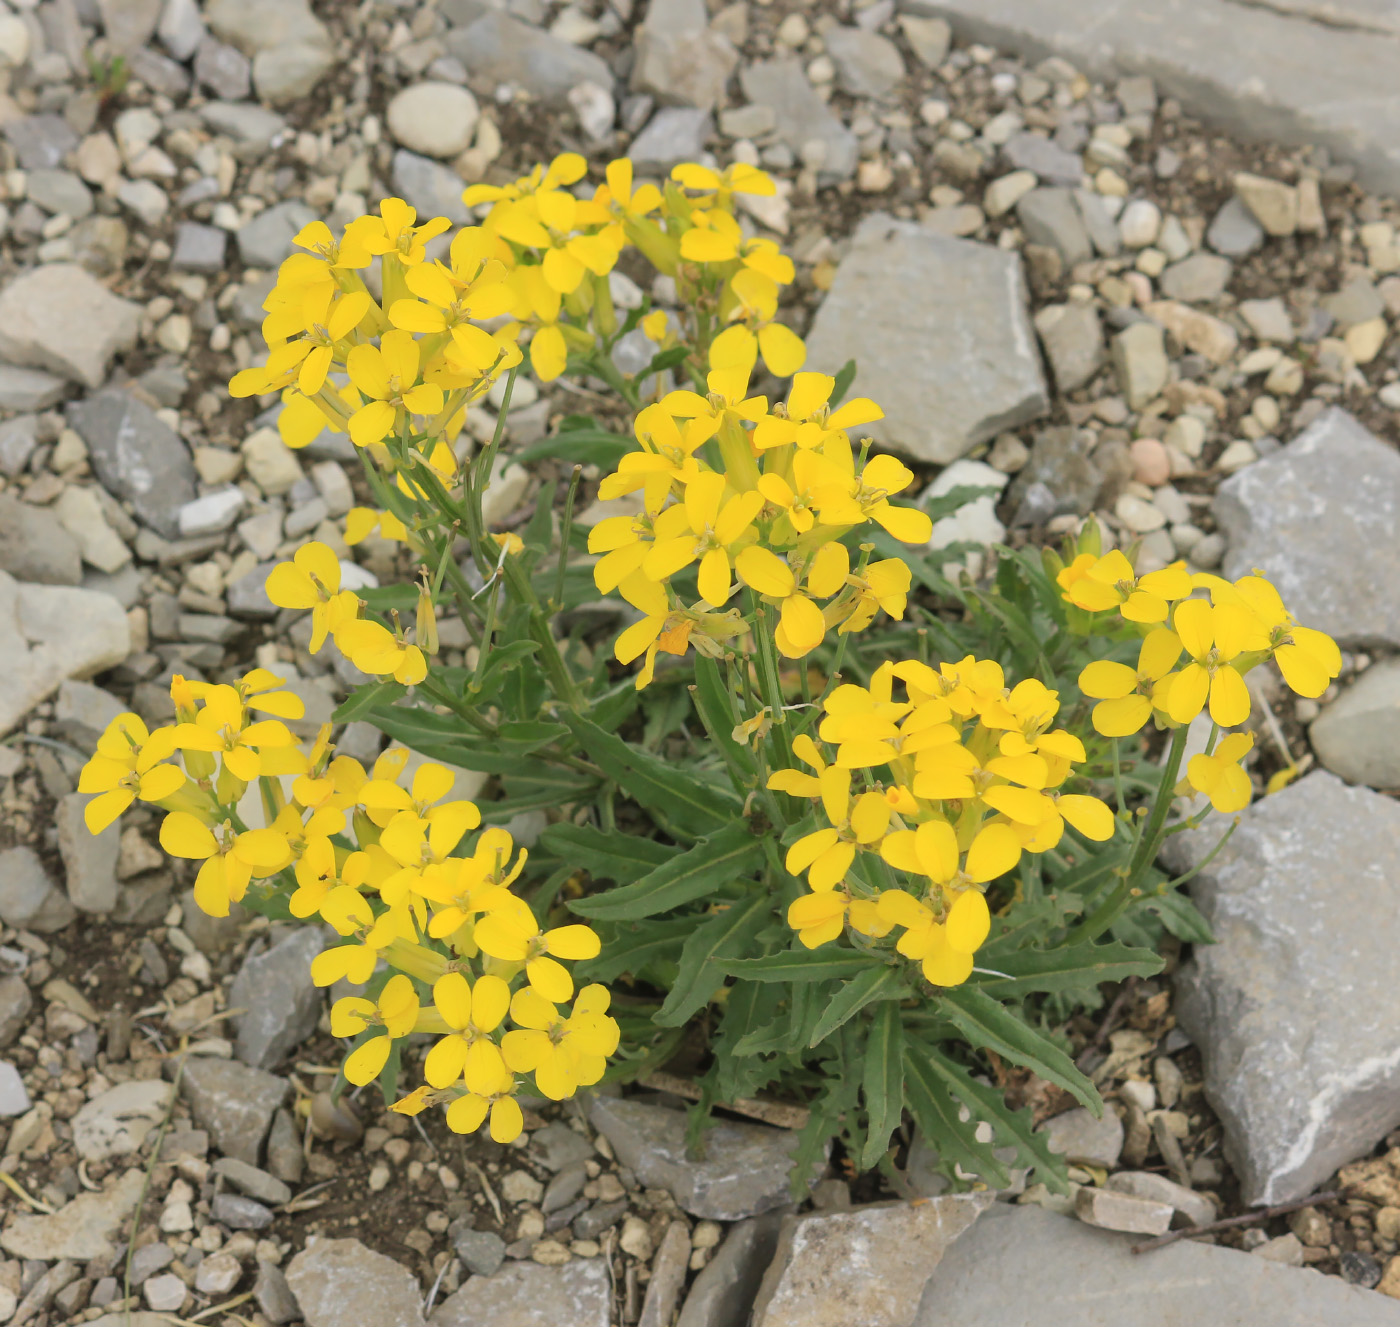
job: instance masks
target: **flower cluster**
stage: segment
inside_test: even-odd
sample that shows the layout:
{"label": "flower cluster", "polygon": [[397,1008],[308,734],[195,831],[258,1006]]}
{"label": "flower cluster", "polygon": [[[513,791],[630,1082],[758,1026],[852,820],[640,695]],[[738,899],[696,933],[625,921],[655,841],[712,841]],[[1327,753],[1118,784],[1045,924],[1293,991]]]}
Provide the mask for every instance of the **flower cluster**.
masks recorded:
{"label": "flower cluster", "polygon": [[320,919],[342,938],[312,960],[311,975],[317,985],[382,983],[376,994],[337,999],[331,1014],[333,1035],[359,1039],[343,1068],[349,1083],[364,1084],[382,1073],[395,1042],[416,1033],[438,1036],[424,1063],[425,1084],[400,1104],[410,1111],[445,1102],[449,1127],[474,1132],[489,1117],[492,1137],[508,1143],[523,1127],[515,1095],[528,1075],[539,1094],[559,1100],[600,1079],[619,1038],[604,986],[577,991],[565,962],[597,956],[600,941],[590,928],[576,923],[543,930],[527,904],[510,889],[528,859],[503,828],[479,828],[481,813],[471,801],[450,798],[455,776],[442,765],[422,763],[403,786],[409,751],[397,747],[382,754],[369,771],[351,757],[334,755],[327,724],[306,751],[284,721],[303,717],[303,703],[267,671],[258,668],[232,685],[173,680],[171,693],[178,721],[153,732],[130,712],[113,719],[81,774],[79,790],[96,794],[85,810],[88,827],[98,834],[140,798],[165,810],[159,843],[170,855],[200,863],[194,887],[195,902],[210,915],[226,916],[258,880],[299,919]]}
{"label": "flower cluster", "polygon": [[[791,903],[787,919],[805,946],[815,947],[850,932],[867,951],[900,927],[895,950],[922,965],[923,975],[936,986],[954,986],[966,980],[991,925],[984,887],[1015,868],[1023,852],[1045,852],[1058,845],[1067,823],[1089,840],[1106,841],[1115,831],[1110,807],[1092,796],[1063,790],[1086,753],[1078,737],[1055,725],[1059,695],[1031,678],[1008,689],[999,664],[970,657],[935,668],[914,660],[884,663],[865,688],[847,684],[834,689],[824,703],[817,741],[804,734],[794,741],[794,752],[812,771],[778,770],[767,785],[796,798],[815,798],[825,825],[796,839],[787,852],[786,869],[806,875],[810,892]],[[896,875],[910,879],[907,888],[892,883]],[[901,684],[905,699],[895,699],[895,683]]]}
{"label": "flower cluster", "polygon": [[[1337,644],[1325,633],[1299,625],[1286,609],[1275,587],[1259,572],[1230,581],[1210,573],[1190,574],[1181,562],[1137,578],[1125,555],[1116,550],[1102,556],[1086,551],[1058,571],[1057,580],[1066,601],[1095,616],[1114,612],[1142,636],[1136,667],[1104,659],[1086,665],[1079,678],[1080,690],[1095,701],[1091,723],[1101,735],[1117,738],[1137,734],[1151,719],[1159,729],[1186,725],[1205,711],[1218,729],[1236,728],[1250,719],[1251,699],[1245,676],[1251,669],[1272,658],[1287,685],[1300,696],[1318,698],[1339,674],[1342,660]],[[1241,810],[1251,799],[1250,781],[1238,765],[1254,744],[1248,734],[1235,734],[1188,762],[1187,779],[1193,789],[1208,796],[1217,811]]]}

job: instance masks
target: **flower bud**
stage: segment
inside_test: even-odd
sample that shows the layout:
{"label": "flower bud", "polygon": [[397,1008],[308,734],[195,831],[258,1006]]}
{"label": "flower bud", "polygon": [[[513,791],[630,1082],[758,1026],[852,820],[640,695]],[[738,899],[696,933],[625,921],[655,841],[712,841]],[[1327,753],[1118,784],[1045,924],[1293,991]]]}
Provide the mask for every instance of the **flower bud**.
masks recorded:
{"label": "flower bud", "polygon": [[429,588],[425,586],[420,589],[417,603],[415,633],[415,640],[420,650],[429,655],[436,655],[439,650],[439,639],[433,599]]}

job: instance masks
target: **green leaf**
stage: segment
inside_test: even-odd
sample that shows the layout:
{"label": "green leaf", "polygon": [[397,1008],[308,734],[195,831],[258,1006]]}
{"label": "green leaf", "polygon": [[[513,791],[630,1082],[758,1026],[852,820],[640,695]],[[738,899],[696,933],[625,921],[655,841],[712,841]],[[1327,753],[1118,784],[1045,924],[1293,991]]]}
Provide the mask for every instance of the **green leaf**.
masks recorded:
{"label": "green leaf", "polygon": [[646,371],[647,374],[658,373],[675,367],[683,363],[691,352],[689,346],[679,345],[659,352],[653,357]]}
{"label": "green leaf", "polygon": [[596,426],[588,426],[563,431],[514,453],[516,461],[523,463],[544,459],[551,459],[577,464],[591,464],[607,470],[615,469],[622,456],[635,449],[636,445],[631,439]]}
{"label": "green leaf", "polygon": [[771,902],[766,894],[760,893],[745,903],[736,904],[697,926],[683,946],[676,981],[662,1006],[654,1016],[654,1022],[661,1027],[676,1026],[685,1022],[709,1001],[725,978],[718,961],[740,954],[771,916]]}
{"label": "green leaf", "polygon": [[870,968],[842,986],[838,993],[827,1005],[811,1033],[808,1045],[813,1048],[868,1004],[874,1001],[898,999],[908,993],[901,966],[882,965]]}
{"label": "green leaf", "polygon": [[[823,946],[817,949],[796,948],[752,959],[731,960],[723,965],[728,975],[756,982],[809,982],[858,976],[870,970],[878,960],[854,950]],[[880,964],[878,970],[884,970],[884,965]]]}
{"label": "green leaf", "polygon": [[572,910],[582,916],[603,920],[635,920],[666,912],[714,892],[717,887],[731,883],[760,866],[764,859],[762,844],[751,832],[748,821],[740,820],[708,836],[688,850],[672,858],[631,884],[569,903]]}
{"label": "green leaf", "polygon": [[638,973],[650,963],[660,959],[676,960],[685,941],[694,931],[695,918],[686,917],[655,921],[619,928],[604,944],[599,956],[575,967],[576,978],[610,983],[624,972]]}
{"label": "green leaf", "polygon": [[868,1119],[868,1135],[860,1163],[863,1169],[871,1169],[887,1150],[890,1137],[900,1124],[904,1104],[903,1029],[900,1009],[896,1002],[889,1001],[878,1004],[871,1021],[865,1050],[862,1084]]}
{"label": "green leaf", "polygon": [[756,781],[757,776],[753,756],[747,746],[733,739],[735,723],[728,691],[716,660],[698,654],[695,661],[695,679],[694,698],[695,706],[709,735],[725,752],[728,762],[744,779]]}
{"label": "green leaf", "polygon": [[387,614],[392,610],[397,610],[402,613],[412,612],[416,607],[419,590],[412,584],[397,584],[383,587],[363,587],[355,592],[361,597],[373,612]]}
{"label": "green leaf", "polygon": [[1027,1109],[1016,1111],[1007,1106],[1004,1094],[999,1088],[977,1081],[967,1069],[936,1048],[926,1050],[928,1067],[947,1081],[954,1092],[970,1110],[974,1121],[983,1120],[992,1126],[996,1135],[994,1142],[1015,1147],[1018,1154],[1011,1164],[1018,1168],[1035,1168],[1038,1177],[1056,1192],[1068,1194],[1069,1190],[1064,1157],[1049,1147],[1047,1134],[1035,1131],[1032,1113]]}
{"label": "green leaf", "polygon": [[1139,906],[1157,915],[1166,929],[1176,938],[1195,944],[1215,944],[1215,938],[1207,921],[1187,895],[1178,890],[1168,890],[1162,894],[1145,898]]}
{"label": "green leaf", "polygon": [[591,759],[632,798],[675,835],[695,840],[732,822],[741,812],[741,802],[732,792],[702,780],[684,768],[634,747],[576,714],[566,712],[560,715]]}
{"label": "green leaf", "polygon": [[480,679],[468,683],[471,693],[479,700],[493,694],[508,674],[539,649],[537,641],[518,640],[493,646]]}
{"label": "green leaf", "polygon": [[835,376],[833,388],[827,404],[833,411],[838,407],[853,383],[857,372],[857,361],[853,358],[847,360]]}
{"label": "green leaf", "polygon": [[368,684],[359,687],[334,711],[332,718],[335,723],[345,723],[365,717],[368,711],[381,706],[387,706],[405,694],[407,689],[403,684],[388,681]]}
{"label": "green leaf", "polygon": [[1010,1177],[1005,1167],[995,1156],[993,1144],[979,1142],[976,1135],[978,1120],[975,1115],[963,1121],[959,1104],[950,1091],[946,1080],[936,1072],[930,1062],[929,1047],[912,1042],[906,1046],[904,1058],[906,1098],[920,1130],[945,1164],[954,1163],[977,1175],[991,1187],[1000,1188],[1009,1185]]}
{"label": "green leaf", "polygon": [[978,988],[963,986],[945,990],[937,1005],[938,1013],[956,1028],[972,1046],[992,1050],[1012,1062],[1031,1069],[1042,1077],[1062,1087],[1098,1116],[1104,1106],[1094,1086],[1075,1066],[1068,1056],[1041,1033],[1033,1029],[1009,1009]]}
{"label": "green leaf", "polygon": [[1018,998],[1031,993],[1082,989],[1133,976],[1146,977],[1161,971],[1164,961],[1152,950],[1132,947],[1118,942],[1103,944],[1088,942],[1064,948],[1045,950],[1026,949],[986,959],[987,964],[1007,975],[997,976],[981,971],[974,972],[969,985],[999,999]]}
{"label": "green leaf", "polygon": [[529,754],[569,736],[569,731],[564,725],[550,722],[526,720],[503,722],[496,732],[501,742],[520,754]]}
{"label": "green leaf", "polygon": [[678,854],[679,848],[639,836],[601,830],[593,827],[562,823],[549,826],[540,836],[543,846],[564,860],[576,863],[596,879],[610,879],[624,886],[646,875]]}

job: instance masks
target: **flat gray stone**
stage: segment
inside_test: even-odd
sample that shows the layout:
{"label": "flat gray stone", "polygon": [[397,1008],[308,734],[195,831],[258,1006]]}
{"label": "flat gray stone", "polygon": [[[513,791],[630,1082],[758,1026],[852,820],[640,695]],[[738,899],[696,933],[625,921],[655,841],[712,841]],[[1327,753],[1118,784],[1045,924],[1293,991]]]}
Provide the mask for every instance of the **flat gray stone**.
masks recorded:
{"label": "flat gray stone", "polygon": [[[1276,1204],[1309,1194],[1341,1165],[1367,1153],[1400,1121],[1400,1008],[1393,999],[1394,943],[1390,902],[1400,870],[1400,803],[1363,788],[1350,788],[1320,769],[1241,812],[1239,829],[1190,887],[1218,942],[1198,947],[1178,977],[1178,1020],[1202,1050],[1206,1091],[1225,1128],[1225,1146],[1248,1204]],[[1217,845],[1225,818],[1213,815],[1200,829],[1176,838],[1173,865],[1192,870]]]}
{"label": "flat gray stone", "polygon": [[312,11],[306,0],[211,0],[205,10],[204,19],[217,37],[236,47],[252,59],[252,79],[260,99],[277,106],[310,92],[334,63],[330,33]]}
{"label": "flat gray stone", "polygon": [[1089,1110],[1079,1107],[1053,1117],[1041,1127],[1050,1149],[1063,1155],[1068,1163],[1110,1169],[1116,1165],[1124,1145],[1124,1129],[1121,1119],[1111,1107],[1106,1107],[1101,1117],[1096,1119]]}
{"label": "flat gray stone", "polygon": [[309,970],[311,961],[325,945],[320,927],[299,926],[283,933],[270,947],[246,958],[229,991],[229,1007],[247,1010],[236,1018],[236,1050],[239,1060],[260,1069],[271,1069],[314,1032],[322,1006],[322,992],[312,983]]}
{"label": "flat gray stone", "polygon": [[1059,392],[1065,395],[1083,386],[1092,379],[1105,362],[1105,341],[1098,313],[1091,303],[1072,303],[1045,306],[1036,313],[1034,323]]}
{"label": "flat gray stone", "polygon": [[237,231],[236,236],[240,256],[244,264],[251,267],[274,269],[292,252],[292,239],[303,227],[316,218],[316,214],[304,203],[294,200],[288,200],[274,205],[259,213]]}
{"label": "flat gray stone", "polygon": [[[711,111],[723,97],[725,86],[739,59],[729,40],[710,28],[705,0],[648,0],[647,12],[634,37],[636,59],[632,73],[632,88],[656,97],[660,102]],[[605,81],[599,86],[610,87]]]}
{"label": "flat gray stone", "polygon": [[8,492],[0,495],[0,568],[19,581],[58,585],[78,585],[82,578],[81,558],[77,544],[50,508],[38,507],[22,501]]}
{"label": "flat gray stone", "polygon": [[568,107],[568,90],[587,81],[609,90],[615,85],[612,70],[600,57],[500,12],[488,12],[465,26],[450,30],[443,39],[449,53],[457,57],[470,74],[489,79],[497,86],[512,82],[547,104],[562,109]]}
{"label": "flat gray stone", "polygon": [[705,1131],[703,1159],[691,1161],[686,1152],[686,1114],[639,1101],[616,1098],[596,1098],[590,1108],[589,1121],[609,1139],[620,1162],[632,1169],[644,1187],[668,1188],[683,1209],[698,1217],[716,1220],[737,1220],[767,1211],[790,1201],[791,1157],[797,1143],[796,1133],[757,1125],[722,1122]]}
{"label": "flat gray stone", "polygon": [[267,578],[276,563],[266,562],[258,565],[229,585],[226,591],[226,602],[229,613],[236,617],[263,619],[273,619],[279,610],[267,595],[265,587]]}
{"label": "flat gray stone", "polygon": [[466,225],[471,214],[462,200],[464,188],[462,179],[448,167],[428,157],[401,148],[395,151],[392,162],[392,179],[395,192],[416,209],[420,217],[446,216],[455,226]]}
{"label": "flat gray stone", "polygon": [[265,149],[277,137],[286,131],[287,123],[282,116],[264,107],[249,103],[214,101],[200,108],[200,115],[214,132],[226,135],[238,145],[251,149]]}
{"label": "flat gray stone", "polygon": [[415,1276],[405,1267],[354,1239],[332,1239],[312,1237],[286,1267],[286,1281],[309,1327],[399,1327],[423,1327],[421,1306],[423,1293]]}
{"label": "flat gray stone", "polygon": [[1400,663],[1385,661],[1373,665],[1321,713],[1311,726],[1309,734],[1313,749],[1322,765],[1348,782],[1389,789],[1400,786]]}
{"label": "flat gray stone", "polygon": [[1232,272],[1233,264],[1223,256],[1208,254],[1195,254],[1167,267],[1160,278],[1161,291],[1169,298],[1189,303],[1214,301],[1223,294]]}
{"label": "flat gray stone", "polygon": [[1351,1327],[1396,1327],[1400,1322],[1400,1304],[1334,1277],[1284,1266],[1225,1247],[1184,1241],[1142,1256],[1129,1251],[1142,1237],[1112,1234],[1036,1207],[997,1203],[949,1249],[927,1287],[912,1327],[1057,1327],[1068,1322],[1078,1327],[1258,1327],[1314,1327],[1327,1322]]}
{"label": "flat gray stone", "polygon": [[774,1261],[762,1284],[754,1311],[754,1327],[905,1327],[913,1320],[926,1285],[950,1247],[995,1200],[990,1192],[952,1196],[948,1195],[910,1203],[877,1204],[846,1211],[817,1213],[785,1219]]}
{"label": "flat gray stone", "polygon": [[20,845],[0,852],[0,919],[10,926],[52,934],[66,926],[77,916],[75,910],[49,877],[41,861],[30,846]]}
{"label": "flat gray stone", "polygon": [[15,1117],[27,1113],[33,1104],[19,1071],[14,1064],[6,1060],[0,1060],[0,1117]]}
{"label": "flat gray stone", "polygon": [[792,56],[785,57],[744,65],[739,74],[741,87],[749,102],[771,108],[775,122],[774,137],[800,157],[809,144],[819,141],[822,146],[817,178],[826,183],[837,183],[854,175],[859,155],[859,144],[854,135],[815,92],[800,61]]}
{"label": "flat gray stone", "polygon": [[1400,645],[1400,540],[1400,453],[1374,436],[1346,411],[1332,407],[1290,444],[1231,476],[1218,490],[1213,511],[1228,544],[1223,573],[1232,580],[1261,567],[1275,584],[1287,608],[1301,624],[1327,632],[1343,643]]}
{"label": "flat gray stone", "polygon": [[54,692],[68,678],[87,678],[124,661],[131,649],[130,627],[121,604],[105,593],[73,587],[17,583],[7,572],[0,571],[0,641],[5,642],[5,668],[0,671],[0,736],[9,731],[34,706]]}
{"label": "flat gray stone", "polygon": [[1052,139],[1031,132],[1022,132],[1012,136],[1002,147],[1002,154],[1013,168],[1031,170],[1044,184],[1071,187],[1080,186],[1085,173],[1083,159],[1078,153],[1070,152]]}
{"label": "flat gray stone", "polygon": [[876,213],[862,222],[807,337],[809,369],[835,374],[852,357],[857,361],[856,394],[874,398],[887,417],[859,430],[883,445],[927,461],[945,465],[999,432],[1038,417],[1048,409],[1048,396],[1030,323],[1019,255],[969,241],[938,235],[921,226]]}
{"label": "flat gray stone", "polygon": [[51,215],[63,214],[77,220],[90,214],[93,209],[92,193],[79,177],[71,171],[60,170],[41,170],[29,172],[26,179],[26,195]]}
{"label": "flat gray stone", "polygon": [[1093,257],[1094,248],[1082,214],[1072,190],[1060,187],[1034,189],[1019,200],[1015,210],[1028,242],[1056,249],[1068,269]]}
{"label": "flat gray stone", "polygon": [[137,1151],[146,1137],[165,1117],[173,1086],[161,1079],[144,1079],[120,1083],[87,1102],[72,1119],[74,1146],[86,1161],[102,1161]]}
{"label": "flat gray stone", "polygon": [[[1163,0],[1147,9],[1135,0],[1100,0],[1087,10],[1082,0],[919,0],[919,12],[946,16],[961,40],[974,40],[1038,57],[1056,53],[1091,75],[1107,77],[1126,72],[1151,76],[1159,93],[1178,98],[1189,111],[1248,139],[1299,145],[1321,144],[1338,157],[1355,162],[1364,183],[1388,193],[1400,189],[1400,100],[1395,97],[1395,69],[1400,66],[1400,37],[1333,21],[1316,22],[1303,15],[1277,12],[1288,4],[1324,15],[1336,0],[1283,0],[1283,4],[1240,4],[1230,0]],[[1391,21],[1396,13],[1389,0],[1370,0]],[[1367,0],[1340,0],[1345,8]]]}
{"label": "flat gray stone", "polygon": [[1143,320],[1131,324],[1115,335],[1112,342],[1112,361],[1129,409],[1139,409],[1158,395],[1166,385],[1170,374],[1170,364],[1166,353],[1163,327],[1154,322]]}
{"label": "flat gray stone", "polygon": [[835,65],[840,86],[853,96],[880,99],[888,98],[897,88],[905,76],[905,66],[897,46],[887,38],[863,28],[839,25],[828,28],[822,36],[828,54]]}
{"label": "flat gray stone", "polygon": [[602,1258],[576,1259],[561,1266],[546,1267],[530,1262],[513,1262],[491,1276],[473,1276],[434,1311],[429,1320],[433,1327],[476,1327],[484,1322],[500,1327],[609,1327],[611,1316],[611,1291],[606,1263]]}
{"label": "flat gray stone", "polygon": [[288,1087],[286,1080],[235,1061],[199,1056],[188,1059],[181,1087],[198,1126],[207,1130],[216,1148],[223,1154],[257,1166],[262,1145],[275,1111],[285,1097]]}
{"label": "flat gray stone", "polygon": [[212,273],[222,270],[227,246],[228,233],[224,230],[196,222],[184,221],[177,228],[174,250],[170,261],[172,268],[203,273]]}
{"label": "flat gray stone", "polygon": [[1244,257],[1262,247],[1265,236],[1263,229],[1254,217],[1238,198],[1232,197],[1219,209],[1206,231],[1206,242],[1218,254],[1230,257]]}
{"label": "flat gray stone", "polygon": [[630,145],[628,154],[638,172],[666,176],[677,163],[698,160],[705,150],[705,143],[714,131],[713,118],[708,110],[689,107],[662,107]]}
{"label": "flat gray stone", "polygon": [[27,171],[57,168],[67,154],[78,146],[78,138],[72,129],[60,115],[44,113],[32,115],[20,115],[8,121],[1,132],[14,149],[21,168]]}
{"label": "flat gray stone", "polygon": [[653,1263],[638,1327],[671,1327],[681,1291],[684,1285],[691,1248],[689,1227],[685,1221],[678,1219],[672,1221],[667,1227]]}
{"label": "flat gray stone", "polygon": [[113,911],[118,899],[117,867],[121,828],[116,820],[97,835],[90,834],[84,819],[85,807],[91,799],[88,794],[75,792],[61,798],[55,809],[55,821],[60,855],[64,864],[68,897],[75,907],[86,913],[105,914]]}
{"label": "flat gray stone", "polygon": [[[61,400],[67,391],[67,383],[61,378],[42,370],[5,364],[0,364],[0,409],[20,411],[36,411],[45,409]],[[7,473],[17,473],[8,469]],[[0,468],[5,468],[2,462]]]}
{"label": "flat gray stone", "polygon": [[39,266],[13,279],[0,293],[0,357],[14,365],[48,370],[94,389],[103,385],[112,356],[133,346],[139,333],[142,311],[139,305],[118,297],[81,266],[65,263],[52,263]]}
{"label": "flat gray stone", "polygon": [[777,1210],[731,1226],[715,1254],[693,1280],[677,1322],[677,1327],[745,1327],[764,1276],[774,1257],[784,1216]]}
{"label": "flat gray stone", "polygon": [[16,1258],[52,1260],[70,1258],[80,1262],[115,1256],[115,1243],[123,1222],[135,1207],[144,1185],[143,1171],[133,1168],[118,1176],[102,1192],[83,1192],[49,1215],[16,1215],[0,1235],[0,1246]]}
{"label": "flat gray stone", "polygon": [[108,389],[71,406],[68,413],[71,424],[87,443],[93,470],[105,488],[116,497],[130,501],[138,518],[167,540],[179,535],[179,510],[195,497],[196,473],[187,445],[147,404],[119,388]]}

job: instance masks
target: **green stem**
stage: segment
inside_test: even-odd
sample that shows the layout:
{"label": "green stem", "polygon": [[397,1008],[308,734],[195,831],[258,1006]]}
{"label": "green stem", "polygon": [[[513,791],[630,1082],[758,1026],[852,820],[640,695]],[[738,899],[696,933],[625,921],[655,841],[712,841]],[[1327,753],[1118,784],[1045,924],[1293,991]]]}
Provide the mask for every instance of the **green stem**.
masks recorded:
{"label": "green stem", "polygon": [[558,612],[563,606],[565,585],[572,530],[574,507],[578,489],[582,476],[582,465],[575,465],[572,472],[561,523],[559,555],[554,592],[550,604],[553,611]]}
{"label": "green stem", "polygon": [[480,690],[492,644],[495,630],[500,592],[500,577],[497,573],[487,584],[487,604],[482,638],[478,653],[478,657],[471,684],[471,689],[474,694]]}

